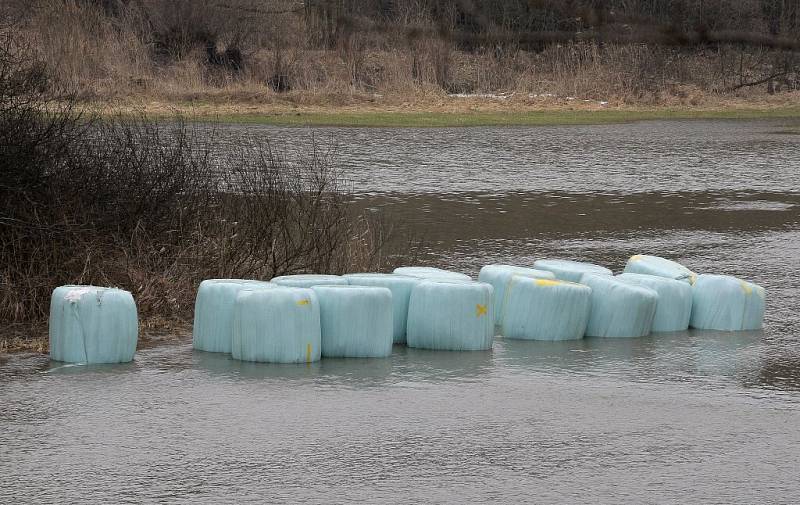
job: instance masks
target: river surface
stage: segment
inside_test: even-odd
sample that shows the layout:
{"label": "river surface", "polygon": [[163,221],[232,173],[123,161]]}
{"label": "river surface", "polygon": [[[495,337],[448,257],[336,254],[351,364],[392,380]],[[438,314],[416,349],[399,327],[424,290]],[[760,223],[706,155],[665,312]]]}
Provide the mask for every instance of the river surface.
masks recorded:
{"label": "river surface", "polygon": [[[596,126],[448,129],[318,129],[312,134],[320,141],[333,139],[360,208],[392,217],[399,229],[423,239],[419,260],[475,274],[484,263],[503,262],[525,265],[545,256],[588,260],[620,270],[630,254],[647,253],[675,258],[699,272],[735,274],[763,285],[769,293],[764,331],[732,333],[692,331],[633,339],[588,339],[560,344],[496,339],[492,352],[430,352],[397,347],[389,360],[326,360],[306,367],[240,363],[225,356],[192,351],[188,343],[141,349],[134,364],[107,366],[63,366],[36,355],[0,358],[0,502],[329,503],[797,503],[800,499],[800,144],[799,119],[773,121],[675,121]],[[268,137],[290,149],[307,141],[312,133],[304,129],[227,125],[215,128],[223,146],[247,135]]]}

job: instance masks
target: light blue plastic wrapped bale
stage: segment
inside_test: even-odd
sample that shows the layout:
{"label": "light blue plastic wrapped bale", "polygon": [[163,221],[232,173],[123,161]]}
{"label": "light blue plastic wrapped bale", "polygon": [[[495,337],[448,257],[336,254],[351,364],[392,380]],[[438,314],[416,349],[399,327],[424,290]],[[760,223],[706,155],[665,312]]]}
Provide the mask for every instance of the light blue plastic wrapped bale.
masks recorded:
{"label": "light blue plastic wrapped bale", "polygon": [[625,273],[631,273],[644,274],[668,278],[683,281],[690,284],[694,283],[697,276],[693,271],[678,263],[661,257],[646,255],[633,255],[628,261],[624,270]]}
{"label": "light blue plastic wrapped bale", "polygon": [[465,274],[437,268],[433,267],[399,267],[394,270],[395,274],[418,278],[421,279],[439,279],[446,280],[450,279],[455,280],[472,280],[472,278]]}
{"label": "light blue plastic wrapped bale", "polygon": [[287,287],[276,287],[272,289],[240,289],[235,303],[232,342],[232,358],[244,361],[279,363],[308,363],[320,360],[321,346],[320,309],[316,295],[311,289]]}
{"label": "light blue plastic wrapped bale", "polygon": [[233,324],[234,305],[239,291],[245,288],[271,288],[275,285],[261,281],[237,279],[209,279],[201,282],[196,297],[193,330],[193,348],[204,351],[211,352],[230,353]]}
{"label": "light blue plastic wrapped bale", "polygon": [[534,269],[549,271],[553,273],[557,279],[571,282],[580,283],[583,274],[589,273],[592,274],[613,276],[613,272],[605,267],[589,263],[566,260],[549,259],[539,260],[534,262]]}
{"label": "light blue plastic wrapped bale", "polygon": [[503,335],[508,338],[534,340],[571,340],[583,338],[588,322],[591,304],[591,288],[585,285],[565,281],[514,275],[507,288],[508,294],[504,316],[501,324]]}
{"label": "light blue plastic wrapped bale", "polygon": [[645,336],[650,334],[657,307],[658,293],[652,289],[623,282],[612,276],[591,274],[584,274],[580,282],[592,288],[590,317],[587,326],[586,335],[597,337],[636,337]]}
{"label": "light blue plastic wrapped bale", "polygon": [[498,326],[501,322],[505,305],[505,299],[507,296],[507,287],[514,275],[524,275],[532,278],[551,279],[555,278],[553,272],[517,266],[497,264],[491,264],[483,267],[480,271],[478,280],[492,285],[494,292],[493,298],[494,304],[494,324]]}
{"label": "light blue plastic wrapped bale", "polygon": [[407,335],[407,346],[416,348],[459,351],[464,350],[485,350],[491,348],[494,331],[494,320],[492,303],[493,289],[489,284],[478,282],[434,280],[420,282],[412,291],[409,304]]}
{"label": "light blue plastic wrapped bale", "polygon": [[269,282],[282,286],[290,287],[307,288],[319,285],[348,285],[348,281],[344,277],[336,275],[314,274],[298,274],[296,275],[291,275],[275,277]]}
{"label": "light blue plastic wrapped bale", "polygon": [[658,295],[658,301],[651,331],[658,332],[666,332],[683,331],[688,329],[691,312],[693,295],[691,285],[684,281],[665,277],[644,274],[630,273],[624,273],[616,277],[620,281],[653,289]]}
{"label": "light blue plastic wrapped bale", "polygon": [[693,328],[726,331],[755,330],[762,328],[765,305],[765,290],[757,285],[731,276],[702,274],[698,276],[693,287],[693,304],[690,324]]}
{"label": "light blue plastic wrapped bale", "polygon": [[311,289],[316,293],[320,306],[322,344],[322,357],[385,357],[391,354],[393,341],[392,302],[392,293],[388,288],[363,286],[316,286]]}
{"label": "light blue plastic wrapped bale", "polygon": [[392,294],[393,313],[392,317],[393,321],[393,342],[403,344],[406,342],[406,330],[409,300],[411,292],[414,286],[420,282],[420,279],[410,277],[401,275],[378,273],[360,273],[356,274],[348,274],[344,276],[351,285],[382,287],[388,288]]}
{"label": "light blue plastic wrapped bale", "polygon": [[137,307],[130,292],[114,288],[69,285],[56,288],[53,292],[51,300],[49,324],[50,359],[63,362],[93,364],[129,362],[133,360],[138,340],[138,326]]}

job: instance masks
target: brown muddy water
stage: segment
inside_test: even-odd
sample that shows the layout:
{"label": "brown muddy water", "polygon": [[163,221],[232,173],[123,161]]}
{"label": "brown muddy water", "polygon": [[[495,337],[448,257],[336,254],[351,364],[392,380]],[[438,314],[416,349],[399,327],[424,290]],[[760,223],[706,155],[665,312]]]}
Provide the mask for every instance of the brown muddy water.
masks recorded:
{"label": "brown muddy water", "polygon": [[[631,254],[646,253],[673,257],[698,271],[734,274],[764,285],[769,295],[764,331],[733,333],[691,331],[636,339],[592,339],[558,344],[497,339],[491,352],[459,353],[420,351],[396,346],[391,359],[326,360],[308,367],[237,363],[226,356],[191,351],[190,345],[169,345],[141,351],[132,365],[65,367],[34,355],[0,358],[0,502],[327,503],[357,502],[374,503],[794,503],[800,500],[800,271],[800,136],[780,133],[800,125],[800,120],[774,121],[684,121],[572,127],[442,129],[324,129],[313,132],[317,139],[334,138],[360,207],[391,215],[404,229],[424,238],[426,261],[475,274],[484,263],[503,262],[526,265],[541,257],[585,258],[619,270]],[[290,147],[308,139],[310,130],[231,125],[217,128],[222,140],[262,134]]]}

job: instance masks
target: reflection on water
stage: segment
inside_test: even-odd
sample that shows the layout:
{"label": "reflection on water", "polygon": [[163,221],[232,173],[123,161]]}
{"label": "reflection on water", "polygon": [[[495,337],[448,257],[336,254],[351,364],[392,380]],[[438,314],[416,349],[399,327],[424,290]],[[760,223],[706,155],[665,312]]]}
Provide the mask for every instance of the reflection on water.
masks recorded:
{"label": "reflection on water", "polygon": [[[396,346],[388,359],[338,359],[300,366],[237,362],[229,356],[193,351],[188,343],[142,349],[133,364],[68,367],[39,356],[0,357],[0,502],[298,502],[311,503],[616,502],[687,501],[725,503],[792,502],[800,493],[800,316],[796,301],[800,286],[800,166],[796,162],[800,137],[773,133],[797,121],[778,122],[679,122],[590,127],[370,130],[333,128],[356,190],[357,207],[382,210],[425,241],[424,261],[476,274],[483,264],[500,262],[528,265],[543,257],[586,259],[620,270],[630,254],[649,253],[675,258],[698,271],[739,275],[763,285],[768,291],[765,329],[758,332],[687,331],[632,339],[593,338],[569,342],[527,342],[498,338],[489,352],[435,352]],[[295,138],[302,130],[257,127],[247,132]],[[232,140],[244,127],[221,128]]]}

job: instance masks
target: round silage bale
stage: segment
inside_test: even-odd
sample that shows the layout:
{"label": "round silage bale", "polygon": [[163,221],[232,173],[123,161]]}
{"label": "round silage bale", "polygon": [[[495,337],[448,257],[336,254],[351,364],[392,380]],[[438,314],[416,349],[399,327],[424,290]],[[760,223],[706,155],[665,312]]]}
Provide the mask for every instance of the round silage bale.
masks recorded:
{"label": "round silage bale", "polygon": [[194,349],[210,352],[230,353],[233,324],[234,305],[239,291],[245,288],[271,288],[275,286],[267,282],[241,279],[209,279],[201,282],[197,292],[194,315],[192,339]]}
{"label": "round silage bale", "polygon": [[611,276],[591,274],[584,274],[580,282],[592,288],[590,315],[586,332],[586,336],[603,337],[636,337],[645,336],[650,333],[657,306],[658,298],[657,292],[652,289],[623,282]]}
{"label": "round silage bale", "polygon": [[553,273],[548,271],[510,265],[497,264],[493,264],[482,267],[479,274],[478,280],[492,285],[494,291],[493,300],[494,324],[498,326],[501,322],[505,305],[505,300],[507,296],[507,287],[514,275],[521,275],[533,278],[550,279],[556,278]]}
{"label": "round silage bale", "polygon": [[423,279],[461,280],[472,281],[471,277],[465,274],[433,267],[398,267],[392,272],[396,274]]}
{"label": "round silage bale", "polygon": [[393,341],[392,304],[392,293],[388,288],[364,286],[316,286],[312,288],[317,296],[320,305],[322,357],[385,357],[391,354]]}
{"label": "round silage bale", "polygon": [[688,329],[692,306],[692,288],[688,283],[681,280],[645,274],[629,273],[624,273],[615,277],[620,281],[653,289],[658,295],[658,300],[652,326],[652,332],[667,332],[682,331]]}
{"label": "round silage bale", "polygon": [[392,299],[393,311],[392,315],[393,325],[393,343],[406,343],[406,331],[409,299],[413,287],[420,282],[420,279],[396,274],[374,273],[357,273],[355,274],[346,274],[345,277],[351,285],[382,287],[388,288],[392,294]]}
{"label": "round silage bale", "polygon": [[321,346],[320,309],[316,295],[310,288],[276,287],[272,289],[241,289],[235,301],[232,342],[232,358],[244,361],[279,363],[308,363],[320,360]]}
{"label": "round silage bale", "polygon": [[631,273],[644,274],[668,278],[682,281],[690,284],[694,283],[697,276],[693,271],[678,263],[661,257],[646,255],[633,255],[627,262],[623,273]]}
{"label": "round silage bale", "polygon": [[592,274],[613,276],[613,272],[607,268],[597,265],[589,263],[567,260],[547,259],[535,261],[533,265],[535,269],[549,271],[553,273],[557,279],[571,282],[580,283],[582,275],[587,273]]}
{"label": "round silage bale", "polygon": [[591,304],[591,288],[585,285],[553,279],[533,278],[526,276],[513,275],[507,289],[506,309],[501,324],[504,337],[515,339],[538,340],[570,340],[583,338],[588,322]]}
{"label": "round silage bale", "polygon": [[348,285],[348,281],[344,277],[336,275],[318,274],[297,274],[275,277],[269,281],[273,283],[282,286],[289,287],[308,288],[320,285]]}
{"label": "round silage bale", "polygon": [[99,364],[104,363],[124,363],[133,360],[138,340],[138,320],[136,304],[130,292],[119,289],[91,286],[70,285],[58,287],[54,290],[51,299],[49,322],[49,336],[50,356],[53,360],[74,363]]}
{"label": "round silage bale", "polygon": [[411,347],[436,350],[485,350],[491,348],[494,331],[494,321],[492,305],[493,288],[489,284],[478,282],[451,280],[425,280],[414,287],[410,296],[407,332],[407,345]]}
{"label": "round silage bale", "polygon": [[703,274],[698,276],[692,288],[693,292],[693,303],[690,324],[693,328],[725,331],[756,330],[762,328],[765,305],[765,290],[760,286],[731,276]]}

